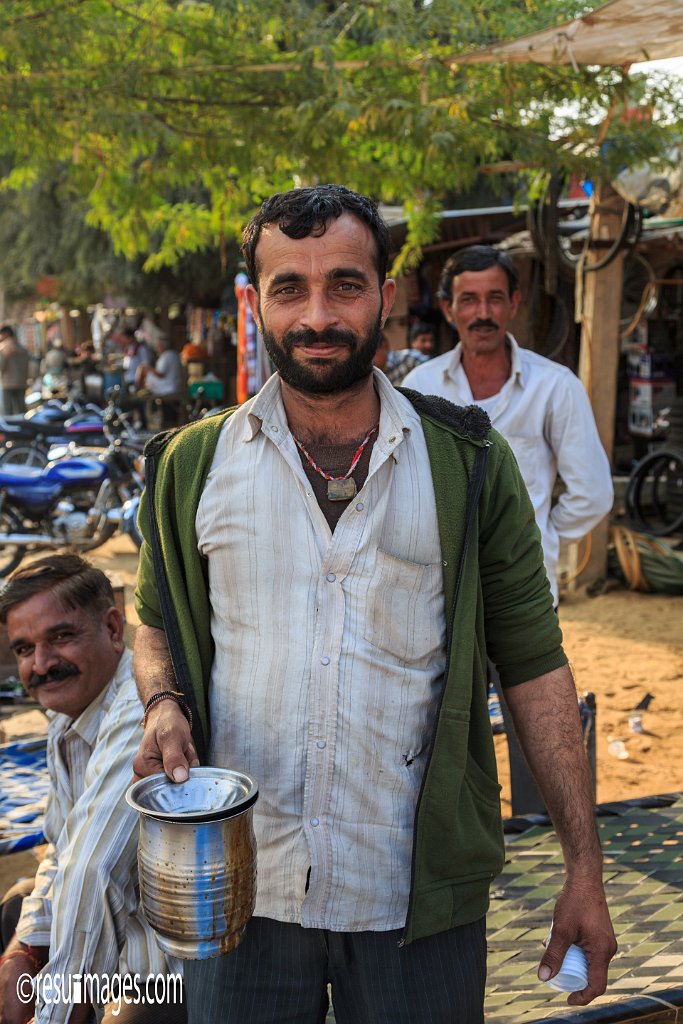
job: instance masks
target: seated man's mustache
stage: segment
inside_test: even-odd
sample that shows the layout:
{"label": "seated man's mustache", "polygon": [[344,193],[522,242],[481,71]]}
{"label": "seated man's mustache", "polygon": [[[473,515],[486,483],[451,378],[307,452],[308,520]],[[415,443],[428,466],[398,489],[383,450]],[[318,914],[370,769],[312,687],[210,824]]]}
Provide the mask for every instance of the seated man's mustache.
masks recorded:
{"label": "seated man's mustache", "polygon": [[482,328],[499,329],[499,325],[495,322],[489,319],[479,319],[472,322],[469,326],[469,330],[474,330]]}
{"label": "seated man's mustache", "polygon": [[41,675],[33,672],[28,682],[28,690],[34,689],[44,684],[51,682],[59,681],[79,674],[78,668],[71,663],[64,662],[55,666],[43,675]]}
{"label": "seated man's mustache", "polygon": [[354,348],[356,344],[356,338],[353,332],[332,328],[328,328],[319,332],[310,329],[305,329],[287,332],[283,340],[288,347],[294,347],[298,346],[311,347],[318,345],[346,345]]}

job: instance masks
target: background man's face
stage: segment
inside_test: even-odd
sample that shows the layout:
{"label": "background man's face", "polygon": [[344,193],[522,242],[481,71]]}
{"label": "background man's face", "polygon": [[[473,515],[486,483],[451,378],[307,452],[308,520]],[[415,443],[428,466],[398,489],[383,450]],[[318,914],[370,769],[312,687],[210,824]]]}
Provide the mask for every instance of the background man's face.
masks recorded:
{"label": "background man's face", "polygon": [[430,356],[433,354],[435,347],[435,342],[434,335],[430,332],[425,332],[416,336],[411,343],[411,348],[423,354]]}
{"label": "background man's face", "polygon": [[120,612],[114,607],[99,615],[88,610],[65,608],[50,592],[44,591],[13,607],[7,614],[7,629],[11,648],[16,656],[20,680],[28,693],[47,709],[63,713],[74,719],[100,694],[114,674],[123,650],[123,621]]}
{"label": "background man's face", "polygon": [[247,295],[251,310],[262,332],[266,347],[283,380],[298,391],[319,394],[337,393],[352,387],[370,374],[383,323],[391,308],[395,289],[394,282],[388,279],[380,289],[375,264],[375,244],[372,234],[365,224],[348,212],[329,223],[323,235],[290,240],[275,224],[263,228],[256,252],[259,274],[259,291],[248,285]]}
{"label": "background man's face", "polygon": [[457,329],[459,338],[466,353],[485,355],[494,353],[504,345],[507,330],[518,309],[521,297],[517,290],[510,297],[508,278],[502,267],[495,265],[483,271],[466,271],[453,279],[451,301],[441,299],[442,309],[447,320]]}

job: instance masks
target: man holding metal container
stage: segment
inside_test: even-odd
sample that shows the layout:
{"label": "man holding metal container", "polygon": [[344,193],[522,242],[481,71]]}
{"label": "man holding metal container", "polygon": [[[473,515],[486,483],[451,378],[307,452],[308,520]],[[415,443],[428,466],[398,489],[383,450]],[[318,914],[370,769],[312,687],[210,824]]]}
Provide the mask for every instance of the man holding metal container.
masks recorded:
{"label": "man holding metal container", "polygon": [[486,648],[498,665],[525,751],[537,775],[563,845],[568,877],[557,903],[552,939],[541,961],[540,978],[556,974],[568,945],[579,942],[590,958],[589,984],[570,1001],[581,1006],[602,992],[615,942],[602,890],[600,854],[573,682],[562,647],[533,510],[510,450],[480,410],[395,390],[371,362],[394,298],[394,282],[386,277],[389,238],[374,202],[333,184],[272,196],[245,229],[243,251],[251,280],[247,298],[277,372],[241,409],[159,437],[147,450],[147,489],[141,508],[143,543],[136,599],[142,624],[136,638],[136,673],[148,723],[134,770],[141,777],[163,770],[178,783],[199,763],[244,770],[260,784],[254,822],[259,850],[256,910],[238,949],[227,957],[185,964],[190,1021],[316,1022],[325,1019],[329,981],[338,1023],[431,1020],[481,1024],[485,977],[485,918],[490,884],[504,860],[497,778],[486,695]]}

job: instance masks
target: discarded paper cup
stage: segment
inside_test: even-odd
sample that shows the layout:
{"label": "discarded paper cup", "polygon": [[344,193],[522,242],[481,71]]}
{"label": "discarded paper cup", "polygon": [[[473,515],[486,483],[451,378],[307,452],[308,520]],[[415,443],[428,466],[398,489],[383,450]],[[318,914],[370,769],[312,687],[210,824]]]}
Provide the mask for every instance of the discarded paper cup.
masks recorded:
{"label": "discarded paper cup", "polygon": [[608,753],[618,759],[623,760],[628,759],[629,755],[625,743],[621,740],[613,740],[608,745]]}
{"label": "discarded paper cup", "polygon": [[559,972],[552,978],[544,983],[557,990],[567,992],[576,992],[581,991],[588,985],[588,962],[585,952],[580,946],[573,944],[568,949]]}

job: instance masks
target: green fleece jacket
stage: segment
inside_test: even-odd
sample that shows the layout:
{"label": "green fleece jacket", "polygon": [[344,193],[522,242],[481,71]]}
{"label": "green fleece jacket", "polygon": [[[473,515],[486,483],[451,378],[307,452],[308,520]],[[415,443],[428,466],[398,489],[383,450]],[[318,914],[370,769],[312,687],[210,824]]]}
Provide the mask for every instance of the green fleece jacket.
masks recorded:
{"label": "green fleece jacket", "polygon": [[[405,942],[479,919],[487,912],[490,882],[502,868],[504,857],[498,782],[487,700],[487,653],[497,666],[504,686],[514,685],[542,675],[566,663],[531,504],[509,446],[478,408],[460,409],[442,399],[400,389],[420,413],[432,469],[443,564],[448,656],[437,719],[416,813],[409,908],[404,935]],[[194,712],[193,737],[202,761],[207,755],[209,728],[207,695],[213,658],[206,560],[197,552],[195,513],[227,414],[211,417],[154,438],[146,452],[147,487],[140,506],[140,526],[143,536],[135,604],[142,623],[165,630],[177,681]]]}

